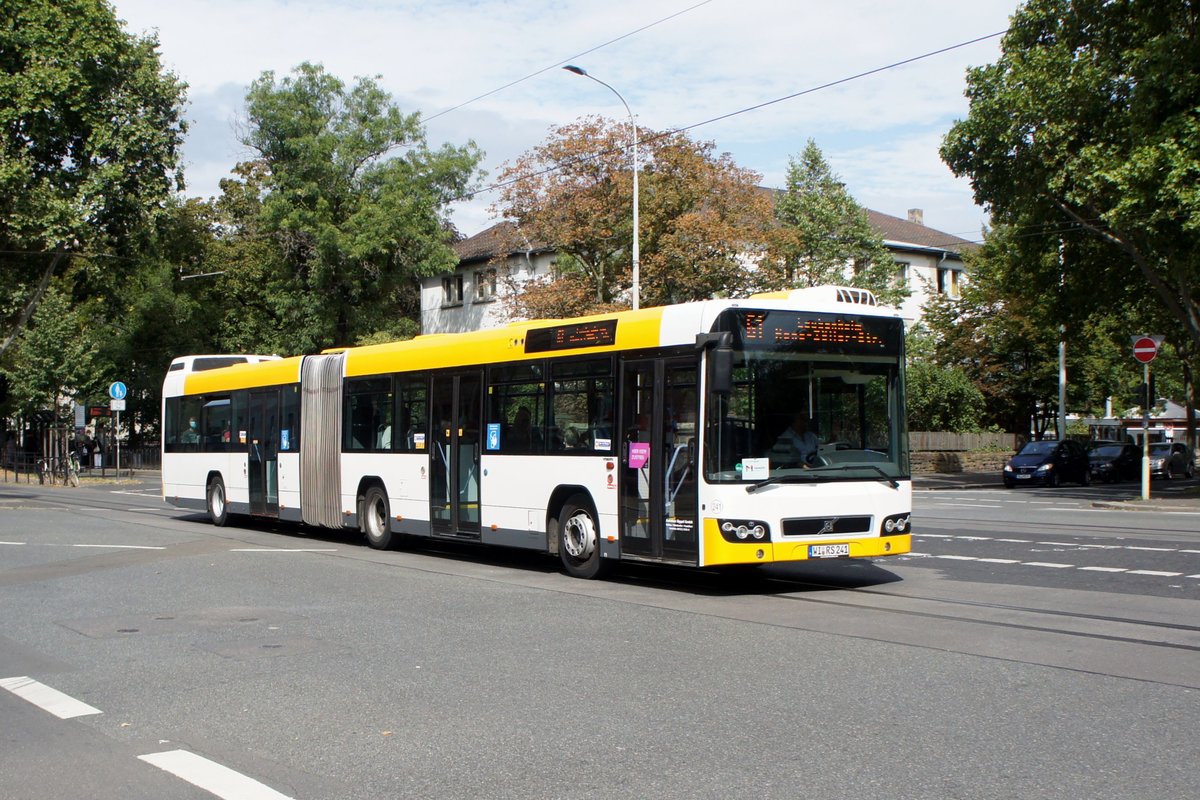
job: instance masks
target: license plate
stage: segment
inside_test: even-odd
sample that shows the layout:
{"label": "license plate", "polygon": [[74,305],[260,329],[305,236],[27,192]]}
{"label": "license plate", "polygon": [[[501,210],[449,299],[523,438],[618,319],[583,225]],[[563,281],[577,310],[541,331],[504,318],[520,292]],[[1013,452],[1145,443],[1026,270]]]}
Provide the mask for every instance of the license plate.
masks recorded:
{"label": "license plate", "polygon": [[1018,480],[1025,480],[1031,478],[1031,475],[1027,474],[1019,474],[1015,476]]}
{"label": "license plate", "polygon": [[850,548],[849,544],[829,544],[827,545],[811,545],[809,548],[809,558],[831,558],[849,556],[850,552]]}

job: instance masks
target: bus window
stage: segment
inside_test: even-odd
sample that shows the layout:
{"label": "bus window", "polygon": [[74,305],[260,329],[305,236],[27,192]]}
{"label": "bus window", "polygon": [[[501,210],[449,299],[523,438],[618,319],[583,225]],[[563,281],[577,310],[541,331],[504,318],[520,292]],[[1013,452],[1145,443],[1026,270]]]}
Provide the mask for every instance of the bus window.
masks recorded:
{"label": "bus window", "polygon": [[346,395],[344,403],[343,445],[344,451],[387,451],[392,449],[393,398],[390,377],[354,379],[345,381]]}
{"label": "bus window", "polygon": [[427,452],[428,400],[428,383],[424,377],[402,377],[397,378],[397,401],[396,428],[401,434],[395,442],[397,450],[403,452]]}
{"label": "bus window", "polygon": [[500,440],[488,445],[489,449],[505,453],[539,453],[544,452],[546,414],[545,385],[542,381],[543,366],[539,363],[492,368],[489,375],[487,419],[488,425],[500,425]]}
{"label": "bus window", "polygon": [[552,368],[552,389],[549,449],[553,451],[572,452],[609,453],[613,451],[612,411],[614,403],[615,382],[612,377],[612,363],[609,359],[555,363]]}
{"label": "bus window", "polygon": [[232,424],[231,401],[230,396],[207,398],[203,406],[200,424],[202,449],[206,452],[228,452],[232,437]]}

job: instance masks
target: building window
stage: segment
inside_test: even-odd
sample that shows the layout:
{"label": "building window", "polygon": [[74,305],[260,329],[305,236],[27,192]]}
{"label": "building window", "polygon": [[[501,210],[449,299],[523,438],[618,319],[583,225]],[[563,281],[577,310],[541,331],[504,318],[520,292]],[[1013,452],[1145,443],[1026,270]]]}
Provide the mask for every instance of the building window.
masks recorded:
{"label": "building window", "polygon": [[456,274],[443,277],[442,281],[443,293],[443,306],[454,306],[461,305],[463,301],[463,275]]}
{"label": "building window", "polygon": [[478,270],[474,272],[475,302],[487,302],[495,299],[497,290],[497,274],[496,269],[491,268],[483,270]]}
{"label": "building window", "polygon": [[959,283],[959,273],[955,270],[943,268],[937,269],[937,292],[940,294],[945,294],[952,298],[956,298],[960,296]]}
{"label": "building window", "polygon": [[910,276],[910,264],[907,262],[895,262],[895,285],[899,287],[905,287],[909,286]]}

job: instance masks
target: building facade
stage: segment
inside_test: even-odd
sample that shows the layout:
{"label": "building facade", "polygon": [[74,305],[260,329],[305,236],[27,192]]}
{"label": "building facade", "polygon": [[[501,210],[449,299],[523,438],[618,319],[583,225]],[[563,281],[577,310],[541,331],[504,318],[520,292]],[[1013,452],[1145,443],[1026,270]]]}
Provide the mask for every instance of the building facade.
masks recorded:
{"label": "building facade", "polygon": [[[423,334],[461,332],[502,325],[509,321],[503,300],[507,291],[506,276],[517,285],[530,278],[549,275],[554,267],[556,254],[554,248],[522,238],[514,224],[506,220],[454,245],[460,262],[455,272],[422,280],[421,293],[421,322]],[[934,295],[941,294],[957,297],[964,280],[963,253],[978,247],[970,241],[924,226],[921,209],[911,209],[906,219],[868,210],[869,221],[894,255],[901,276],[908,284],[911,294],[901,307],[901,314],[910,325],[921,318],[924,306]]]}

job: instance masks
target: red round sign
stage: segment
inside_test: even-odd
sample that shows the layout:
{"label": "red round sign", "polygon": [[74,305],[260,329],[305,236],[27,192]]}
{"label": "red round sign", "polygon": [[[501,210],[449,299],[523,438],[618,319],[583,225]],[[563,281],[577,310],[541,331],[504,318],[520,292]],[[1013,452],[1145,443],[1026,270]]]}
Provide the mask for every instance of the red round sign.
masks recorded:
{"label": "red round sign", "polygon": [[1158,345],[1153,338],[1147,337],[1140,337],[1134,342],[1133,349],[1134,358],[1141,363],[1148,363],[1154,360],[1157,354],[1158,349]]}

